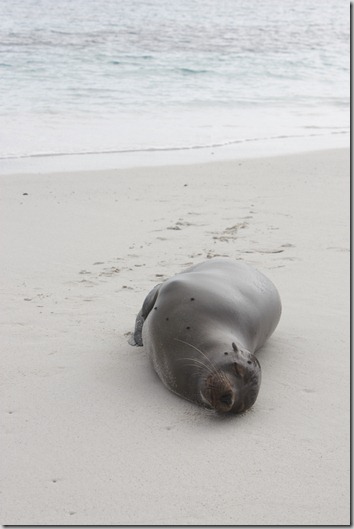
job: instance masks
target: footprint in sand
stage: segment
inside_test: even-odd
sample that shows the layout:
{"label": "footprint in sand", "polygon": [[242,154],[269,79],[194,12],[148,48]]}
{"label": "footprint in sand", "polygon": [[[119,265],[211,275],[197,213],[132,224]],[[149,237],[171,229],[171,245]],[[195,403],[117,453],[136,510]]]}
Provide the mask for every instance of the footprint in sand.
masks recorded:
{"label": "footprint in sand", "polygon": [[98,275],[101,276],[110,277],[114,275],[119,273],[121,271],[119,268],[115,267],[109,267],[111,268],[106,268]]}
{"label": "footprint in sand", "polygon": [[331,250],[339,252],[350,252],[349,248],[341,247],[328,247],[327,250]]}
{"label": "footprint in sand", "polygon": [[188,222],[183,220],[183,218],[179,218],[177,222],[176,222],[174,226],[170,226],[165,229],[172,230],[180,230],[184,227],[187,227],[192,225],[192,224]]}
{"label": "footprint in sand", "polygon": [[82,285],[90,288],[94,287],[96,283],[90,280],[83,279],[79,281],[80,284],[84,284]]}
{"label": "footprint in sand", "polygon": [[267,254],[275,254],[284,252],[284,250],[283,249],[271,250],[259,249],[257,250],[246,250],[243,252],[250,254],[256,253]]}
{"label": "footprint in sand", "polygon": [[213,237],[214,240],[218,240],[222,242],[230,242],[228,241],[233,240],[237,239],[237,236],[240,229],[244,229],[249,226],[247,222],[241,222],[229,227],[225,228],[223,232],[221,233],[215,234]]}
{"label": "footprint in sand", "polygon": [[229,257],[229,255],[227,254],[220,254],[213,252],[215,251],[209,250],[206,255],[206,258],[209,259],[217,257]]}

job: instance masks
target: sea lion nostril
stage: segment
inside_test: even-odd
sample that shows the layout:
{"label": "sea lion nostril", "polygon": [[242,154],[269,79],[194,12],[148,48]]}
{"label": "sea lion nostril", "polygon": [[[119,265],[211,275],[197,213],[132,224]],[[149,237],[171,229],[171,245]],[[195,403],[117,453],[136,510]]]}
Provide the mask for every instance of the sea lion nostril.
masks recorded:
{"label": "sea lion nostril", "polygon": [[230,393],[226,393],[220,397],[220,402],[222,402],[224,404],[228,405],[228,406],[232,404],[232,395]]}

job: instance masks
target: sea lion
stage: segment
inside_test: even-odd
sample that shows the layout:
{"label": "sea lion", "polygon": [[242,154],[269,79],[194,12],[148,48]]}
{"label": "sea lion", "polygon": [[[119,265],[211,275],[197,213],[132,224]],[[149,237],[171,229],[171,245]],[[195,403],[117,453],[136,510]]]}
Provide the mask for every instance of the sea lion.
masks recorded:
{"label": "sea lion", "polygon": [[148,294],[136,319],[135,331],[130,342],[133,345],[144,346],[150,357],[154,368],[162,381],[171,391],[188,400],[220,412],[242,413],[252,406],[256,400],[261,382],[261,368],[254,352],[261,347],[277,326],[281,313],[281,302],[277,289],[267,277],[245,262],[228,259],[214,258],[191,267],[158,285]]}

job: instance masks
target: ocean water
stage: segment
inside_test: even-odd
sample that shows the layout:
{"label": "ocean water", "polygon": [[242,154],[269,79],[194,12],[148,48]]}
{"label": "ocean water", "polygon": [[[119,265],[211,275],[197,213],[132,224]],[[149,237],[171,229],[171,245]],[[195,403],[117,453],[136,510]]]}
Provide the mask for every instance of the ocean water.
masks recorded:
{"label": "ocean water", "polygon": [[0,164],[4,167],[9,160],[29,160],[34,157],[98,153],[123,153],[194,151],[214,152],[226,145],[236,156],[246,145],[256,153],[261,145],[282,145],[282,140],[308,145],[315,139],[319,145],[345,145],[349,140],[349,2],[341,0],[157,0],[0,0]]}

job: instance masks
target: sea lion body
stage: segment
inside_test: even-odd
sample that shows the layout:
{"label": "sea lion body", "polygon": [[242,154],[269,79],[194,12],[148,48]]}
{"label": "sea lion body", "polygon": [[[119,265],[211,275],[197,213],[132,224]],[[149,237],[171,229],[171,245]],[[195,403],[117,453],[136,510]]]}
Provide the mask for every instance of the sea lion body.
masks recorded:
{"label": "sea lion body", "polygon": [[277,326],[281,312],[280,297],[273,283],[261,273],[246,263],[229,259],[212,259],[191,267],[154,288],[148,295],[137,318],[134,336],[135,344],[144,346],[152,361],[155,370],[165,385],[172,391],[189,400],[221,412],[241,412],[250,407],[256,399],[261,381],[261,367],[253,353],[261,347]]}

